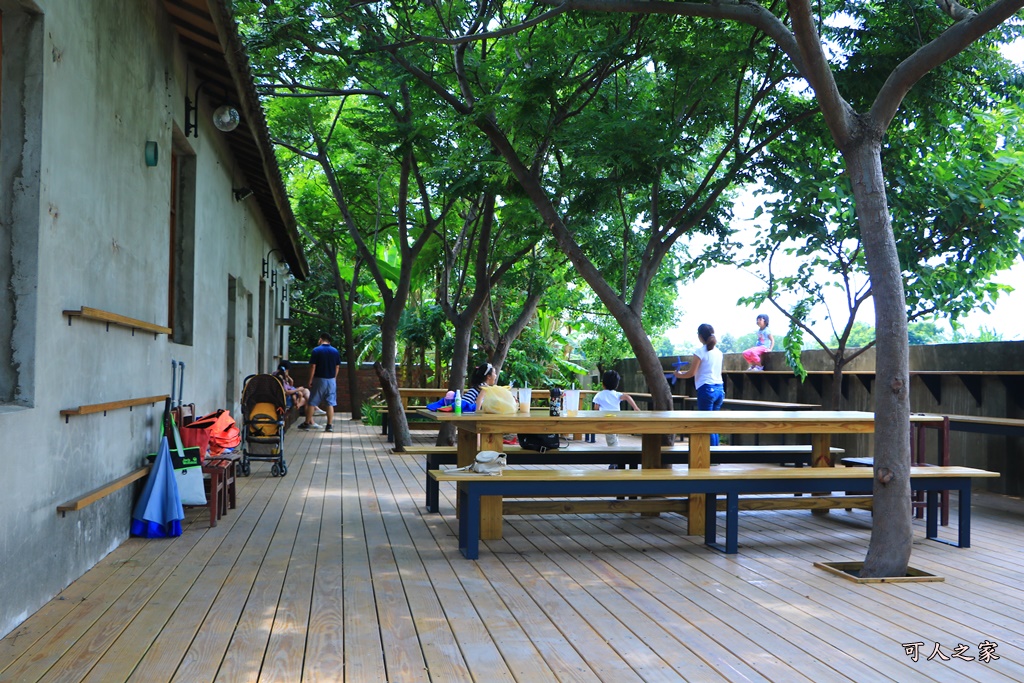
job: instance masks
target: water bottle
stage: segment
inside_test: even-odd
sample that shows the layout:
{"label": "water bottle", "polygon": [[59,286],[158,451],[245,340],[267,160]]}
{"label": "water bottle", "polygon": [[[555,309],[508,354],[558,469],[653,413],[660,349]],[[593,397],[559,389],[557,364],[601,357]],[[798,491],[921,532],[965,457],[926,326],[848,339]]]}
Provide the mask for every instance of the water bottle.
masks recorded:
{"label": "water bottle", "polygon": [[462,404],[461,391],[456,389],[454,399],[454,414],[462,414]]}

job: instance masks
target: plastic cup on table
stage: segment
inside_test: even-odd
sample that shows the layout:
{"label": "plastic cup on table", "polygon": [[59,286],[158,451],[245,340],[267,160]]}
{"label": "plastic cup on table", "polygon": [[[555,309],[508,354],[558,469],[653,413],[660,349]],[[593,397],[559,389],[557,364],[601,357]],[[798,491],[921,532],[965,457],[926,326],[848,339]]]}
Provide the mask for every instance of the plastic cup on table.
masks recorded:
{"label": "plastic cup on table", "polygon": [[567,416],[576,416],[579,407],[580,391],[578,390],[571,389],[563,391],[563,406]]}
{"label": "plastic cup on table", "polygon": [[520,387],[518,391],[519,404],[520,412],[529,415],[530,411],[530,406],[532,395],[532,389],[525,387]]}

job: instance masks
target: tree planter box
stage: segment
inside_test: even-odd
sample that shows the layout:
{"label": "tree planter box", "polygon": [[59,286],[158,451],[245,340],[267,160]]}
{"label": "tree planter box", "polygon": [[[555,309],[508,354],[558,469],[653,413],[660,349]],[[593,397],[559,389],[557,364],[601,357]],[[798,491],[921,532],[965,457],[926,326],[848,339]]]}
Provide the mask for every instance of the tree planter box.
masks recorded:
{"label": "tree planter box", "polygon": [[860,562],[815,562],[814,566],[840,577],[858,583],[885,583],[908,582],[942,582],[944,578],[909,566],[905,576],[862,578],[859,575],[864,563]]}

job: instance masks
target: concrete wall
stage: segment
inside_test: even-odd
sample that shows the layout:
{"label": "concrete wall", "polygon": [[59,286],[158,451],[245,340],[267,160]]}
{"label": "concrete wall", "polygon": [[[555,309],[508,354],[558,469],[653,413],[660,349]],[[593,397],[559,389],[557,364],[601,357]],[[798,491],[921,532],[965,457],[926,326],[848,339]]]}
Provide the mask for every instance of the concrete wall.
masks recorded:
{"label": "concrete wall", "polygon": [[[1024,419],[1024,377],[1010,373],[1024,371],[1024,342],[994,342],[990,343],[916,346],[910,347],[910,367],[912,371],[939,371],[952,374],[930,375],[911,375],[911,411],[955,415],[978,415]],[[1024,439],[952,431],[950,444],[952,464],[983,468],[1003,473],[999,480],[986,480],[989,490],[1015,496],[1024,495]],[[802,384],[794,375],[759,374],[744,371],[747,365],[740,354],[727,354],[723,367],[727,398],[818,404],[828,403],[833,379],[827,375],[812,375]],[[837,409],[874,411],[874,375],[850,375],[843,378],[842,403]],[[873,436],[836,436],[833,445],[845,448],[849,454],[868,456],[874,453]],[[634,358],[618,362],[626,390],[647,391],[647,385]],[[822,350],[803,353],[802,360],[806,369],[813,371],[829,370],[829,359]],[[875,349],[869,349],[846,368],[852,371],[874,371]],[[766,370],[787,370],[783,353],[772,353],[766,360]],[[677,384],[672,393],[695,396],[693,380]],[[927,445],[929,461],[934,462],[937,445],[933,432]],[[675,358],[664,358],[663,365],[669,371]],[[761,436],[762,443],[779,437]],[[741,444],[744,437],[733,437]]]}
{"label": "concrete wall", "polygon": [[[55,506],[138,468],[143,455],[155,451],[161,405],[62,419],[60,409],[171,392],[171,359],[185,362],[184,398],[204,412],[223,406],[237,410],[242,377],[257,370],[259,328],[265,327],[264,369],[269,370],[281,349],[272,314],[249,325],[249,298],[255,318],[259,310],[262,257],[275,246],[254,202],[234,202],[231,191],[237,169],[203,107],[198,138],[186,140],[195,156],[196,184],[193,343],[175,344],[168,338],[77,319],[70,323],[61,311],[88,306],[166,326],[169,288],[170,155],[176,134],[181,144],[186,66],[161,3],[144,0],[39,0],[41,26],[30,51],[41,63],[30,90],[41,97],[41,116],[27,119],[26,129],[41,139],[38,178],[5,178],[0,195],[22,191],[20,183],[33,182],[39,199],[29,219],[4,214],[5,258],[0,258],[0,290],[21,292],[5,310],[32,302],[33,318],[0,318],[0,337],[8,344],[3,377],[17,377],[17,399],[0,395],[0,547],[0,635],[5,634],[127,538],[136,489],[127,488],[62,519]],[[160,152],[156,168],[144,165],[145,141],[157,141]],[[18,0],[0,0],[6,18],[24,4]],[[229,330],[229,277],[234,283],[234,319]],[[4,73],[20,56],[7,53],[5,40]],[[36,259],[38,268],[19,271],[16,264]],[[280,293],[263,291],[270,301],[280,301]],[[11,128],[0,129],[6,149]]]}

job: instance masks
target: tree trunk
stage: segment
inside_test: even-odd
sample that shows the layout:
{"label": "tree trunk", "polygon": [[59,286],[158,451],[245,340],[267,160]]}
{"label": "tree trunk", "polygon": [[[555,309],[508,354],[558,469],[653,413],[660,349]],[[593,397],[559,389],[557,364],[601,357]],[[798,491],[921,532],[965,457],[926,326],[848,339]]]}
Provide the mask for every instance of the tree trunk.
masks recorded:
{"label": "tree trunk", "polygon": [[840,410],[842,405],[842,387],[844,362],[838,354],[834,359],[832,384],[830,394],[828,410]]}
{"label": "tree trunk", "polygon": [[[362,417],[361,411],[362,401],[358,380],[358,360],[355,345],[355,339],[353,313],[353,307],[355,295],[355,276],[348,297],[344,296],[343,289],[338,282],[338,292],[341,299],[342,320],[346,351],[346,359],[349,394],[349,400],[351,408],[351,420],[360,421]],[[335,268],[336,281],[340,281],[340,276]]]}
{"label": "tree trunk", "polygon": [[395,451],[402,452],[406,446],[411,445],[411,438],[399,391],[398,377],[396,373],[397,363],[397,331],[401,308],[393,302],[386,311],[381,326],[381,335],[382,347],[380,360],[374,364],[387,405],[390,431],[393,438]]}
{"label": "tree trunk", "polygon": [[347,371],[349,390],[349,396],[351,408],[351,419],[358,422],[363,418],[361,413],[362,401],[359,385],[358,360],[354,342],[354,333],[351,315],[345,315],[343,322],[344,335],[346,340],[346,349]]}
{"label": "tree trunk", "polygon": [[639,317],[631,315],[627,315],[620,318],[616,316],[633,351],[648,384],[648,389],[653,398],[653,405],[655,410],[671,410],[673,406],[673,400],[670,386],[664,378],[664,370],[661,361],[646,332]]}
{"label": "tree trunk", "polygon": [[[455,325],[454,336],[454,344],[449,382],[448,386],[449,390],[463,390],[465,386],[466,372],[469,362],[470,344],[474,317],[464,316],[459,316]],[[442,423],[436,442],[436,446],[450,446],[455,444],[456,431],[454,423]]]}
{"label": "tree trunk", "polygon": [[880,142],[873,139],[859,139],[843,153],[851,177],[867,264],[871,279],[876,315],[876,359],[874,485],[873,515],[875,520],[862,573],[862,577],[905,576],[909,563],[912,545],[912,527],[909,476],[910,457],[909,430],[909,358],[906,307],[900,266],[886,201],[880,154]]}

